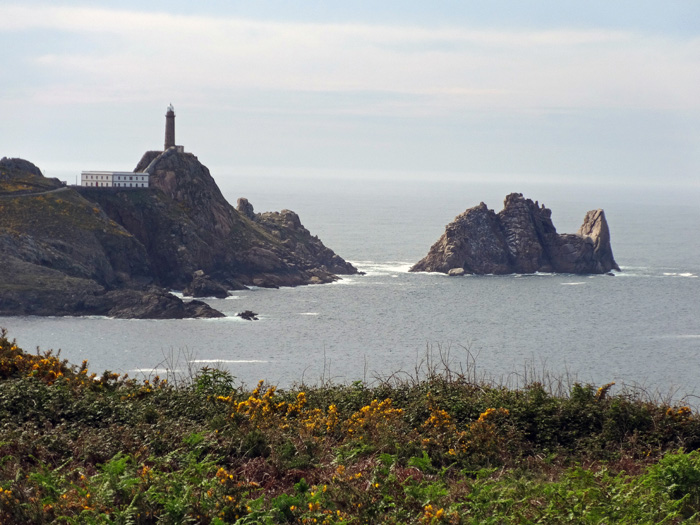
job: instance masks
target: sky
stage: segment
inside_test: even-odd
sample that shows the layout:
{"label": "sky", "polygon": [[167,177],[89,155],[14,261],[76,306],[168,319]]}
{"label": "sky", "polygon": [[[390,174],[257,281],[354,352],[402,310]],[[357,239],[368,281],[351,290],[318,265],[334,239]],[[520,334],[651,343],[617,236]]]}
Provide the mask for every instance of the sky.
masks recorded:
{"label": "sky", "polygon": [[371,178],[572,181],[585,184],[656,185],[680,188],[700,188],[700,1],[684,1],[439,1],[200,1],[97,1],[17,2],[0,0],[0,156],[21,157],[36,163],[48,175],[71,180],[81,170],[132,170],[145,150],[162,149],[166,106],[172,102],[176,113],[176,140],[208,166],[217,180],[259,174],[292,178],[313,176],[346,180]]}

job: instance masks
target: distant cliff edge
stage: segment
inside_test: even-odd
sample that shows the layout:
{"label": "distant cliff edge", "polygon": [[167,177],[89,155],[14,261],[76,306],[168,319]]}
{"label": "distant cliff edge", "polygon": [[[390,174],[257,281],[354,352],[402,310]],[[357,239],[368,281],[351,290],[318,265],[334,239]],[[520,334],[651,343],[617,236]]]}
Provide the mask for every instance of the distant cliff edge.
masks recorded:
{"label": "distant cliff edge", "polygon": [[252,285],[268,287],[322,283],[338,280],[337,274],[357,274],[357,270],[304,229],[297,215],[290,211],[256,214],[244,198],[239,200],[240,211],[232,207],[224,198],[208,170],[194,155],[171,148],[163,152],[146,152],[136,170],[151,173],[151,187],[134,189],[85,187],[65,187],[58,180],[45,178],[37,167],[24,159],[0,159],[0,249],[4,255],[0,267],[0,315],[102,315],[133,318],[213,317],[223,315],[200,301],[184,302],[166,291],[171,288],[182,289],[190,296],[225,296],[229,290]]}
{"label": "distant cliff edge", "polygon": [[446,226],[445,232],[430,249],[428,254],[411,268],[412,272],[422,271],[448,273],[452,275],[471,274],[501,274],[547,272],[586,274],[601,274],[620,269],[614,259],[610,242],[610,234],[604,211],[600,209],[589,211],[586,215],[582,226],[576,234],[558,234],[551,220],[551,210],[517,193],[512,193],[505,198],[503,210],[496,214],[486,206],[483,202],[457,216],[454,221]]}

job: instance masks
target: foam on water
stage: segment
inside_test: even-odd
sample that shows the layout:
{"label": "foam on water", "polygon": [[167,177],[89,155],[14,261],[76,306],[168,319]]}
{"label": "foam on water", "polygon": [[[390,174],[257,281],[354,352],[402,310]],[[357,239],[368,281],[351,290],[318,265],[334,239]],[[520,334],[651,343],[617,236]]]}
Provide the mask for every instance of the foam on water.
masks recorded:
{"label": "foam on water", "polygon": [[155,367],[157,368],[137,368],[129,370],[130,373],[151,374],[159,374],[176,373],[180,373],[183,371],[178,369],[173,370],[165,368],[161,368]]}
{"label": "foam on water", "polygon": [[403,273],[407,273],[413,264],[405,261],[390,261],[386,262],[366,261],[354,261],[351,263],[368,276],[385,275],[389,275]]}
{"label": "foam on water", "polygon": [[337,280],[324,286],[340,285],[343,286],[354,285],[358,283],[358,279],[362,277],[361,275],[343,275]]}
{"label": "foam on water", "polygon": [[249,322],[244,319],[236,315],[228,315],[224,317],[207,318],[195,319],[187,319],[185,320],[197,321],[201,321],[209,323],[219,323],[236,322],[234,323],[243,322]]}

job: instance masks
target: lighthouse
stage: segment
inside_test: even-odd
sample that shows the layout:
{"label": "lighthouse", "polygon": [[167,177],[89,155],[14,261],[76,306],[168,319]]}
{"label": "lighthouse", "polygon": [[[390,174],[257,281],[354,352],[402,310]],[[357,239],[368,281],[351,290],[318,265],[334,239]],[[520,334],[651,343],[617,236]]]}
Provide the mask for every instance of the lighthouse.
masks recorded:
{"label": "lighthouse", "polygon": [[175,116],[174,109],[172,104],[170,104],[167,109],[166,116],[165,140],[164,151],[171,147],[175,146]]}

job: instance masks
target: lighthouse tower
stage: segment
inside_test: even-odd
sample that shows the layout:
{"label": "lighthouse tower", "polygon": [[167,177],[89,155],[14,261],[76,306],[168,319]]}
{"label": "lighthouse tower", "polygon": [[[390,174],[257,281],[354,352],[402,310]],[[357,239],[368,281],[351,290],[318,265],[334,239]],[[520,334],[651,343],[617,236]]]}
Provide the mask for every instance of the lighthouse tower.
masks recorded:
{"label": "lighthouse tower", "polygon": [[170,104],[167,109],[166,116],[165,140],[164,151],[171,147],[175,146],[175,116],[174,109],[172,104]]}

